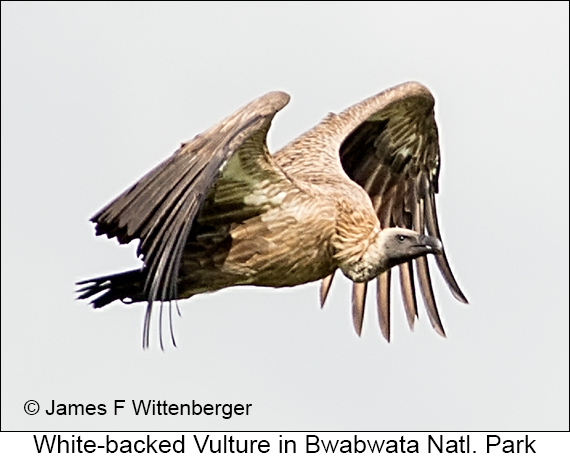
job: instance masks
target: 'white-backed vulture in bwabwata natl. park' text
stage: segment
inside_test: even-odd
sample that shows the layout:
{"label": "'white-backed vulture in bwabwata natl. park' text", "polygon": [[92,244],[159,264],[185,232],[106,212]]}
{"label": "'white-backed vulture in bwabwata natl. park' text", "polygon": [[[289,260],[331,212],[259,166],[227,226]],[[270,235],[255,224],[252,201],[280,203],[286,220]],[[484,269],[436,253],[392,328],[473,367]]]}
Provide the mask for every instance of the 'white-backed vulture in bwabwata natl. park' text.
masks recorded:
{"label": "'white-backed vulture in bwabwata natl. park' text", "polygon": [[390,269],[398,265],[403,302],[410,328],[418,315],[414,282],[414,269],[431,324],[439,334],[444,335],[431,284],[426,254],[432,254],[452,294],[461,302],[468,303],[452,273],[442,244],[435,207],[440,161],[437,126],[434,117],[434,98],[428,89],[417,82],[407,82],[375,95],[337,114],[329,113],[322,122],[271,156],[265,140],[274,115],[289,102],[289,94],[274,91],[256,99],[187,143],[90,219],[96,224],[96,233],[126,243],[139,239],[137,252],[144,264],[140,269],[80,281],[79,299],[89,298],[96,309],[115,301],[146,302],[142,346],[148,347],[153,304],[159,303],[158,328],[162,347],[163,316],[166,312],[173,344],[172,307],[177,300],[237,285],[285,287],[321,280],[321,306],[325,301],[337,268],[354,282],[352,297],[353,324],[357,333],[361,333],[367,284],[376,278],[379,326],[385,338],[390,340]]}

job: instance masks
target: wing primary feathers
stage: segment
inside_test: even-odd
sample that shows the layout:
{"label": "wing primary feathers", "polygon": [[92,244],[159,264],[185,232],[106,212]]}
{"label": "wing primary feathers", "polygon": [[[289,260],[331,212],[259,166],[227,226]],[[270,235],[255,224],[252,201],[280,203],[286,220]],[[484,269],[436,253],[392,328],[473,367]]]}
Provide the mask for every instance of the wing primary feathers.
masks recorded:
{"label": "wing primary feathers", "polygon": [[384,193],[381,198],[379,198],[374,206],[379,218],[380,224],[382,228],[386,228],[391,226],[392,213],[397,187],[390,182],[390,187],[386,186]]}
{"label": "wing primary feathers", "polygon": [[404,207],[406,186],[406,182],[401,179],[397,185],[396,183],[395,189],[391,211],[391,218],[393,225],[401,227],[410,228],[406,223],[404,215]]}
{"label": "wing primary feathers", "polygon": [[390,290],[391,270],[388,270],[379,275],[377,279],[377,304],[379,324],[381,332],[386,341],[390,342],[391,325],[390,324]]}
{"label": "wing primary feathers", "polygon": [[[176,297],[167,297],[167,290],[173,278],[166,273],[172,272],[172,265],[176,260],[176,250],[180,245],[178,237],[186,231],[184,227],[190,225],[192,220],[186,217],[193,216],[185,211],[181,211],[180,207],[184,205],[184,200],[179,200],[164,223],[164,228],[159,236],[154,241],[145,257],[145,262],[149,267],[149,274],[144,288],[149,300],[153,301],[157,299],[164,300]],[[173,273],[176,275],[178,269]]]}
{"label": "wing primary feathers", "polygon": [[[451,292],[457,300],[468,305],[468,301],[456,281],[449,264],[444,250],[442,254],[435,255],[436,262]],[[439,229],[434,195],[431,192],[426,199],[426,206],[425,210],[427,231],[429,235],[434,236],[441,240],[441,237]]]}
{"label": "wing primary feathers", "polygon": [[[401,292],[405,311],[409,327],[413,331],[415,324],[415,320],[418,316],[417,302],[415,290],[413,267],[413,261],[408,262],[399,266]],[[410,210],[409,206],[406,202],[406,193],[410,187],[415,188],[415,186],[411,186],[406,181],[402,181],[398,187],[392,212],[393,219],[396,226],[401,226],[407,228],[412,229],[413,225],[412,211]],[[413,190],[412,195],[417,194]]]}
{"label": "wing primary feathers", "polygon": [[[419,257],[416,261],[420,289],[424,300],[428,316],[433,327],[441,336],[445,337],[445,332],[439,316],[431,283],[428,264],[426,257]],[[424,233],[424,198],[422,197],[417,202],[416,209],[414,213],[414,229],[420,233]]]}
{"label": "wing primary feathers", "polygon": [[[147,187],[141,190],[136,198],[129,207],[127,207],[122,215],[123,220],[128,221],[129,237],[145,237],[146,233],[160,232],[162,220],[169,212],[175,202],[182,196],[184,191],[200,172],[201,168],[195,169],[196,157],[191,155],[180,154],[168,162],[166,167],[160,170],[160,180],[150,181]],[[148,206],[149,202],[158,202],[151,211],[140,211],[141,207]],[[139,253],[144,253],[145,244],[141,243]],[[183,165],[180,160],[184,158],[188,163]]]}
{"label": "wing primary feathers", "polygon": [[[390,316],[391,300],[390,291],[391,271],[389,270],[379,275],[376,279],[377,283],[376,297],[377,301],[378,319],[381,332],[386,341],[390,342],[391,334],[391,327]],[[385,228],[390,226],[392,221],[392,214],[395,200],[398,188],[395,177],[391,177],[385,185],[384,189],[384,194],[379,198],[374,206],[379,218],[381,227]]]}
{"label": "wing primary feathers", "polygon": [[[139,254],[147,255],[152,250],[154,245],[161,241],[161,235],[165,230],[164,226],[167,221],[172,220],[171,216],[173,208],[180,204],[180,200],[191,196],[185,194],[194,186],[198,187],[198,183],[204,185],[204,177],[200,176],[203,172],[205,168],[205,164],[199,164],[195,167],[196,161],[190,157],[191,167],[180,165],[178,172],[182,174],[184,179],[180,179],[174,182],[168,180],[168,176],[160,176],[160,179],[164,181],[167,188],[162,192],[166,193],[155,205],[156,207],[152,213],[147,216],[145,225],[141,227],[140,232],[136,234],[143,240],[139,246]],[[150,195],[145,205],[148,205],[148,201],[154,201]],[[141,205],[145,204],[144,200]]]}
{"label": "wing primary feathers", "polygon": [[[173,306],[171,301],[170,303],[169,301],[169,326],[171,338],[171,341],[174,347],[177,347],[173,329],[172,309]],[[178,310],[178,305],[176,300],[176,306]]]}
{"label": "wing primary feathers", "polygon": [[172,236],[174,239],[170,251],[167,255],[168,261],[165,271],[161,296],[160,300],[171,300],[177,298],[177,284],[176,280],[178,273],[185,244],[189,233],[196,213],[200,204],[201,199],[200,196],[196,199],[193,198],[184,204],[185,208],[181,213],[184,218],[180,228],[173,231]]}
{"label": "wing primary feathers", "polygon": [[163,315],[164,301],[160,301],[159,320],[159,342],[161,350],[164,351],[163,336]]}
{"label": "wing primary feathers", "polygon": [[327,297],[331,287],[335,272],[334,272],[322,279],[321,284],[320,292],[320,296],[321,308],[323,308]]}
{"label": "wing primary feathers", "polygon": [[428,316],[433,327],[437,333],[444,337],[446,336],[443,326],[440,319],[432,288],[428,265],[426,257],[421,257],[416,260],[420,287],[425,304]]}
{"label": "wing primary feathers", "polygon": [[407,319],[410,329],[413,330],[415,325],[415,318],[418,316],[417,311],[417,303],[416,299],[413,275],[413,265],[412,261],[399,265],[401,290]]}
{"label": "wing primary feathers", "polygon": [[144,350],[149,348],[150,322],[152,312],[153,302],[148,300],[144,318],[143,329],[143,340],[142,344]]}
{"label": "wing primary feathers", "polygon": [[108,238],[116,237],[122,245],[131,241],[136,238],[128,233],[133,232],[124,216],[124,212],[139,198],[141,193],[146,193],[153,182],[156,175],[162,173],[168,166],[174,158],[171,157],[150,171],[139,181],[121,195],[92,217],[90,220],[96,224],[96,235],[106,234]]}
{"label": "wing primary feathers", "polygon": [[363,282],[361,283],[354,283],[352,293],[352,307],[354,329],[359,337],[362,331],[363,318],[365,306],[367,286],[367,282]]}
{"label": "wing primary feathers", "polygon": [[165,312],[164,307],[165,303],[167,303],[168,309],[169,326],[169,330],[171,338],[171,342],[174,347],[177,347],[174,335],[173,327],[172,312],[172,308],[173,306],[171,301],[166,302],[161,300],[160,304],[159,319],[159,342],[161,350],[164,351],[163,334],[163,313]]}

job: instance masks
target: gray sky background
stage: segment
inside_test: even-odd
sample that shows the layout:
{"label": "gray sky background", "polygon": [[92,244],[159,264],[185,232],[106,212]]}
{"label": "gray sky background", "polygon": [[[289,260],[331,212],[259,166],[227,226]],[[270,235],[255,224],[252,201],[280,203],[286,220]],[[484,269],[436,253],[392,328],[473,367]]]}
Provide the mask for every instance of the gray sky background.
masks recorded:
{"label": "gray sky background", "polygon": [[[98,430],[397,429],[462,430],[568,429],[569,354],[568,65],[568,3],[418,4],[401,3],[217,4],[35,4],[2,2],[2,309],[2,430]],[[141,350],[143,306],[113,305],[97,312],[74,298],[74,281],[138,266],[133,246],[119,247],[115,241],[96,237],[88,218],[186,141],[255,97],[271,90],[285,90],[293,100],[274,120],[269,142],[273,151],[321,120],[330,111],[338,111],[388,87],[409,80],[421,81],[434,92],[442,147],[442,165],[438,206],[443,235],[455,273],[471,304],[456,303],[434,270],[435,289],[448,338],[443,340],[431,328],[422,304],[415,332],[408,330],[400,299],[394,298],[392,344],[381,338],[372,301],[368,305],[361,339],[352,330],[349,281],[338,276],[325,309],[318,308],[318,283],[285,290],[234,288],[180,302],[183,317],[175,322],[179,348]],[[113,399],[252,403],[252,414],[227,420],[213,417],[137,417],[132,414],[74,417],[45,415],[49,403],[112,403]],[[26,416],[22,405],[33,398],[43,407],[37,416]]]}

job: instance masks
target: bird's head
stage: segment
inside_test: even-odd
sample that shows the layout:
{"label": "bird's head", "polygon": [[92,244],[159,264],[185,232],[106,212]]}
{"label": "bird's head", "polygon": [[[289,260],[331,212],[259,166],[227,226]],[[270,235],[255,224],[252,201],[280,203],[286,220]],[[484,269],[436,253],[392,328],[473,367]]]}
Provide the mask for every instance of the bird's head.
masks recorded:
{"label": "bird's head", "polygon": [[427,254],[442,254],[442,245],[439,239],[407,229],[396,227],[381,230],[358,262],[340,265],[341,270],[350,279],[356,282],[362,282],[371,280],[383,272],[395,266]]}
{"label": "bird's head", "polygon": [[396,227],[397,228],[389,228],[382,230],[379,234],[376,245],[384,254],[384,265],[389,268],[427,254],[438,254],[442,252],[442,245],[439,239],[410,230]]}

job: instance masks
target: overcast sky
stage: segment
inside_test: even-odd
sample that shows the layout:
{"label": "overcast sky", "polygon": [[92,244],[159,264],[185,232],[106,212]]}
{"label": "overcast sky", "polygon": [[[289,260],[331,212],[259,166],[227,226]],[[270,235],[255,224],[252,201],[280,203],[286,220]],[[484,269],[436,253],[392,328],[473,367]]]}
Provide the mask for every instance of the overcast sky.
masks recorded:
{"label": "overcast sky", "polygon": [[[2,429],[237,430],[246,429],[474,430],[569,429],[569,377],[569,277],[568,3],[325,3],[267,4],[124,3],[2,3],[1,173],[2,177]],[[431,328],[422,304],[415,332],[409,331],[399,297],[393,300],[392,343],[383,341],[372,301],[367,309],[361,338],[352,329],[349,280],[337,277],[325,309],[318,307],[318,283],[290,289],[234,288],[180,302],[182,317],[175,320],[178,348],[141,350],[144,306],[116,304],[97,311],[74,299],[75,281],[139,266],[132,245],[119,247],[115,240],[97,239],[88,218],[187,140],[256,97],[274,89],[289,92],[292,102],[275,118],[268,143],[273,151],[321,120],[330,111],[337,112],[390,86],[409,80],[421,81],[434,92],[442,152],[438,207],[443,237],[454,271],[471,304],[457,303],[434,270],[434,287],[448,338],[440,338]],[[252,403],[251,414],[227,420],[215,417],[114,415],[48,416],[44,409],[55,403],[111,404],[115,399],[213,403]],[[33,399],[40,403],[40,414],[28,416],[23,403]]]}

